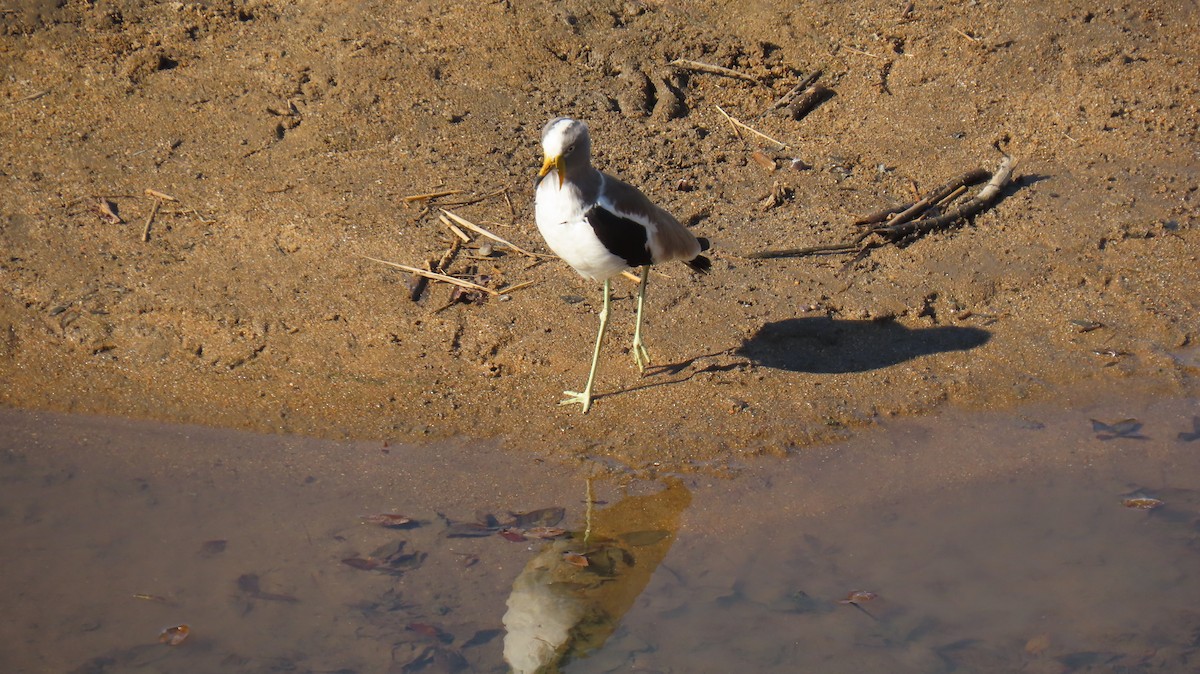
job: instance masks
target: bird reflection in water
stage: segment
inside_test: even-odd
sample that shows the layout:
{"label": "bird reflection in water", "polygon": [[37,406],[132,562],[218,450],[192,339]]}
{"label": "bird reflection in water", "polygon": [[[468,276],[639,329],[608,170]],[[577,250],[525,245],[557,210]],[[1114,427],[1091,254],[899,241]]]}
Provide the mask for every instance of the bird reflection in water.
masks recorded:
{"label": "bird reflection in water", "polygon": [[[691,495],[681,481],[673,480],[659,493],[626,497],[615,504],[589,514],[587,530],[551,542],[529,562],[514,581],[503,622],[507,632],[504,642],[504,657],[515,674],[552,673],[571,660],[584,657],[602,647],[646,586],[676,538],[682,514],[690,503]],[[589,507],[592,500],[589,483]]]}

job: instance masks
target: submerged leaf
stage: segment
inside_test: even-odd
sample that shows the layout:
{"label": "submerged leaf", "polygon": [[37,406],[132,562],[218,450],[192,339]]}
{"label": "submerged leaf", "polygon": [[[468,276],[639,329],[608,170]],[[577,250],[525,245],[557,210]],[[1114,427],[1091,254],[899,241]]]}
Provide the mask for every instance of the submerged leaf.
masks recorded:
{"label": "submerged leaf", "polygon": [[1155,498],[1142,496],[1132,497],[1123,499],[1122,503],[1126,508],[1145,510],[1150,510],[1163,506],[1164,502]]}
{"label": "submerged leaf", "polygon": [[878,595],[874,592],[863,590],[854,590],[849,593],[845,599],[839,600],[839,603],[844,604],[852,604],[857,605],[875,599]]}
{"label": "submerged leaf", "polygon": [[1117,438],[1143,439],[1146,437],[1138,433],[1144,424],[1136,419],[1131,418],[1115,422],[1111,424],[1094,419],[1090,419],[1093,431],[1097,434],[1097,438],[1101,440],[1107,440]]}
{"label": "submerged leaf", "polygon": [[450,522],[447,530],[446,537],[483,537],[492,535],[495,531],[495,527],[490,527],[482,524],[470,522]]}
{"label": "submerged leaf", "polygon": [[178,646],[187,638],[190,633],[190,627],[186,624],[182,624],[175,626],[166,628],[159,634],[159,642],[164,643],[170,646]]}
{"label": "submerged leaf", "polygon": [[377,560],[370,558],[353,557],[342,559],[341,562],[356,569],[363,570],[373,570],[379,567],[382,564]]}
{"label": "submerged leaf", "polygon": [[584,568],[589,566],[589,562],[587,557],[578,553],[568,551],[563,553],[563,561],[577,567]]}
{"label": "submerged leaf", "polygon": [[511,542],[522,542],[527,540],[526,536],[518,529],[510,528],[504,528],[498,532],[501,537]]}
{"label": "submerged leaf", "polygon": [[423,636],[434,639],[442,643],[448,644],[453,642],[454,638],[453,635],[433,625],[422,623],[411,623],[406,626],[407,630],[415,632]]}
{"label": "submerged leaf", "polygon": [[413,522],[411,518],[403,515],[391,513],[381,513],[377,514],[367,515],[362,516],[362,521],[365,523],[378,525],[387,528],[400,528]]}
{"label": "submerged leaf", "polygon": [[551,539],[564,536],[570,533],[566,529],[558,527],[535,527],[523,532],[528,537],[538,539]]}
{"label": "submerged leaf", "polygon": [[565,508],[557,507],[552,508],[545,508],[525,513],[512,513],[513,519],[510,526],[524,529],[541,526],[546,527],[556,526],[565,518]]}

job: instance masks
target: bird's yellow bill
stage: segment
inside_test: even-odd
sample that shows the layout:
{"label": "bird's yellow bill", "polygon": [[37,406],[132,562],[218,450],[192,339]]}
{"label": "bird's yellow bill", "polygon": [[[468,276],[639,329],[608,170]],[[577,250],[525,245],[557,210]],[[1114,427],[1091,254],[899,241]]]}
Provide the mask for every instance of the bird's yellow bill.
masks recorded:
{"label": "bird's yellow bill", "polygon": [[561,156],[545,156],[543,164],[539,172],[539,177],[543,177],[548,174],[551,170],[556,170],[560,189],[564,180],[564,163]]}

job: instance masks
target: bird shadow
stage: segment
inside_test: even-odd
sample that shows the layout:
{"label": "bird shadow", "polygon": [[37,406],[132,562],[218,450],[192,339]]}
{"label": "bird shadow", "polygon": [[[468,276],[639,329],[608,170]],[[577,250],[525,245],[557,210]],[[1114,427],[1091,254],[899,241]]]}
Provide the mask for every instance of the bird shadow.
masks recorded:
{"label": "bird shadow", "polygon": [[921,356],[944,352],[969,350],[985,344],[990,338],[989,331],[971,327],[942,326],[927,328],[908,328],[891,321],[835,320],[825,316],[787,319],[767,324],[735,351],[757,365],[798,372],[825,374],[865,372],[895,365]]}

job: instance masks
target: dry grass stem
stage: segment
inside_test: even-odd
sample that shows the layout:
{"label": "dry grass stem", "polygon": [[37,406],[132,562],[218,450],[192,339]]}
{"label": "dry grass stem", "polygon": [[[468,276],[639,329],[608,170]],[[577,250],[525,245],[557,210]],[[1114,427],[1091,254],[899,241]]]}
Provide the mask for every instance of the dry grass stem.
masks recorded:
{"label": "dry grass stem", "polygon": [[464,243],[470,243],[470,237],[452,222],[444,215],[440,215],[439,220]]}
{"label": "dry grass stem", "polygon": [[472,290],[480,291],[495,296],[502,294],[497,291],[487,287],[450,276],[429,271],[422,269],[363,255],[362,258],[406,271],[410,273],[437,281],[447,283]]}
{"label": "dry grass stem", "polygon": [[535,280],[531,280],[516,284],[500,290],[497,293],[501,295],[509,294],[518,290],[533,286],[539,282]]}
{"label": "dry grass stem", "polygon": [[419,201],[424,201],[440,197],[458,194],[462,194],[464,190],[445,190],[443,191],[433,192],[402,197],[401,201],[407,204]]}
{"label": "dry grass stem", "polygon": [[788,145],[759,131],[729,115],[720,106],[716,106],[717,110],[728,119],[730,123],[778,146],[778,149],[788,149]]}
{"label": "dry grass stem", "polygon": [[686,59],[678,59],[669,63],[671,66],[682,69],[724,76],[742,80],[757,84],[759,83],[758,79],[743,73],[723,67],[705,63]]}
{"label": "dry grass stem", "polygon": [[963,37],[971,41],[976,43],[980,42],[980,38],[975,37],[957,28],[952,27],[951,29]]}
{"label": "dry grass stem", "polygon": [[847,46],[842,47],[849,52],[865,56],[875,59],[879,60],[883,60],[883,57],[878,56],[865,51],[860,50],[852,48]]}
{"label": "dry grass stem", "polygon": [[162,204],[162,199],[155,198],[154,204],[145,224],[142,234],[142,241],[147,243],[150,239],[150,232],[152,224]]}
{"label": "dry grass stem", "polygon": [[730,116],[718,105],[716,108],[725,118],[729,122],[734,134],[739,140],[743,140],[743,137],[739,128],[731,116]]}
{"label": "dry grass stem", "polygon": [[107,218],[111,224],[124,224],[124,220],[119,215],[114,204],[107,199],[101,198],[98,203],[98,207],[101,214]]}
{"label": "dry grass stem", "polygon": [[442,209],[443,213],[458,224],[508,247],[518,253],[533,258],[543,257],[539,255],[526,250],[457,215],[450,211]]}
{"label": "dry grass stem", "polygon": [[146,188],[143,192],[147,195],[163,201],[174,202],[178,202],[177,198],[150,188]]}

